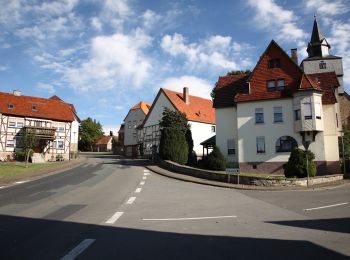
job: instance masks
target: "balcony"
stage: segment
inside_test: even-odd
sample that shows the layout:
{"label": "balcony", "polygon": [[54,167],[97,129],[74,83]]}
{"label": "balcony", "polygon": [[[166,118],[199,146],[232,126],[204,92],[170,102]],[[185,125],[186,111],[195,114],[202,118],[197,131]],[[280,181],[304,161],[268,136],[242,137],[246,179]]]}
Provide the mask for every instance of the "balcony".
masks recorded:
{"label": "balcony", "polygon": [[24,129],[24,133],[32,134],[34,133],[38,139],[53,140],[55,139],[55,135],[56,129],[54,128],[41,127],[33,126],[26,126],[22,129]]}

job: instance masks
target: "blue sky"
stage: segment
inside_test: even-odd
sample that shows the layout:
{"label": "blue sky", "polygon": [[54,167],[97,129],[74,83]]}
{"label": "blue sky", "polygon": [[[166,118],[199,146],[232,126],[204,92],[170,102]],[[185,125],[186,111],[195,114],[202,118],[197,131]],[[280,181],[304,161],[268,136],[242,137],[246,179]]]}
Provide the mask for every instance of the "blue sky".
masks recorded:
{"label": "blue sky", "polygon": [[188,86],[191,94],[208,97],[219,76],[231,70],[239,70],[252,69],[272,38],[289,54],[291,48],[298,48],[299,62],[306,56],[306,47],[311,35],[314,14],[315,12],[322,31],[330,45],[332,54],[343,57],[345,90],[350,93],[350,6],[347,0],[302,0],[298,1],[284,0],[256,0],[220,1],[198,0],[169,1],[157,0],[72,0],[50,1],[28,0],[0,0],[0,91],[11,92],[16,89],[22,91],[24,95],[47,97],[57,95],[67,102],[73,103],[82,119],[89,116],[101,122],[106,132],[110,130],[117,131],[129,109],[141,100],[152,102],[160,87],[181,91],[184,86]]}

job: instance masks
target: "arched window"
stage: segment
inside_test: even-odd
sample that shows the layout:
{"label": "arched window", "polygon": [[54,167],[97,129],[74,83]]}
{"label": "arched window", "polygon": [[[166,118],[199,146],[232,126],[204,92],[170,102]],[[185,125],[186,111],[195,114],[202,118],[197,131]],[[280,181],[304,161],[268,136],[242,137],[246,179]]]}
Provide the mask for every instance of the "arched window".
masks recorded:
{"label": "arched window", "polygon": [[276,152],[291,152],[294,147],[298,147],[297,141],[292,137],[288,136],[281,136],[276,142]]}

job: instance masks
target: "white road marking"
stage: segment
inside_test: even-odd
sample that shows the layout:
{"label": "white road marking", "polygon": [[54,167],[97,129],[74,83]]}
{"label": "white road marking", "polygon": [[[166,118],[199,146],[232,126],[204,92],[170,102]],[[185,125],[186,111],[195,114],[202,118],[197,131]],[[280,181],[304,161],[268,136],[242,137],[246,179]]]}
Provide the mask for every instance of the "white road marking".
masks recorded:
{"label": "white road marking", "polygon": [[148,172],[144,172],[145,177],[146,176],[150,175],[150,173]]}
{"label": "white road marking", "polygon": [[344,205],[348,204],[348,202],[344,202],[342,203],[341,203],[330,205],[318,207],[312,208],[304,209],[304,211],[309,211],[321,209],[333,207]]}
{"label": "white road marking", "polygon": [[139,185],[144,185],[145,183],[145,181],[141,181]]}
{"label": "white road marking", "polygon": [[132,204],[136,199],[136,197],[130,197],[126,203],[127,204]]}
{"label": "white road marking", "polygon": [[137,188],[135,191],[135,193],[140,193],[142,190],[142,188]]}
{"label": "white road marking", "polygon": [[108,224],[113,224],[125,213],[123,212],[116,212],[116,213],[104,223]]}
{"label": "white road marking", "polygon": [[157,219],[144,219],[144,218],[141,220],[148,221],[174,221],[191,220],[198,220],[209,219],[213,219],[230,218],[235,218],[238,216],[214,216],[212,217],[201,217],[185,218],[173,218]]}
{"label": "white road marking", "polygon": [[144,169],[143,172],[150,172],[150,170],[146,169]]}
{"label": "white road marking", "polygon": [[145,180],[148,178],[144,176],[142,179]]}
{"label": "white road marking", "polygon": [[85,239],[78,245],[68,253],[68,254],[61,258],[61,260],[72,260],[74,259],[80,254],[96,240],[94,239]]}
{"label": "white road marking", "polygon": [[6,187],[7,186],[0,186],[0,189],[2,189]]}
{"label": "white road marking", "polygon": [[86,164],[80,167],[84,168],[89,166],[91,164],[87,163],[89,164]]}
{"label": "white road marking", "polygon": [[24,181],[18,181],[14,183],[16,184],[20,184],[28,182],[30,180],[26,180]]}

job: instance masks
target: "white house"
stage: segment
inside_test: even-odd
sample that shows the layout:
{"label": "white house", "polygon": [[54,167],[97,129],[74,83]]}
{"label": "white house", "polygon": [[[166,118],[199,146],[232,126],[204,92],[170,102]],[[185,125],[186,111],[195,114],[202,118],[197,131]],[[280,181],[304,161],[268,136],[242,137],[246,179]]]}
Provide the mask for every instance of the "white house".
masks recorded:
{"label": "white house", "polygon": [[149,103],[141,101],[130,109],[127,115],[124,120],[124,130],[123,137],[124,151],[125,155],[130,156],[137,156],[139,153],[139,147],[137,137],[137,127],[142,124],[145,118],[148,113],[151,106]]}
{"label": "white house", "polygon": [[[302,147],[307,142],[311,142],[309,148],[315,155],[319,173],[335,173],[339,172],[338,136],[341,129],[341,124],[338,99],[339,76],[333,71],[323,71],[323,67],[319,66],[319,71],[305,72],[298,66],[296,50],[292,49],[292,59],[272,40],[250,75],[237,75],[220,77],[214,90],[214,105],[216,112],[216,123],[217,129],[216,144],[224,154],[228,161],[238,162],[242,171],[272,172],[283,172],[283,166],[288,160],[293,147]],[[313,54],[318,53],[311,48],[320,48],[320,46],[312,43],[318,32],[314,32],[309,47],[309,59],[303,61],[303,69],[307,67],[308,61],[317,59]],[[316,20],[314,30],[319,32]],[[322,45],[323,49],[328,46]]]}
{"label": "white house", "polygon": [[37,146],[34,148],[36,161],[44,161],[60,159],[69,159],[76,156],[78,149],[78,142],[79,124],[80,120],[73,105],[66,103],[56,96],[49,98],[50,99],[28,96],[23,96],[20,91],[14,91],[14,94],[0,92],[0,115],[1,119],[0,132],[0,158],[3,160],[8,158],[12,158],[14,151],[22,149],[22,137],[24,132],[34,132],[39,140]]}
{"label": "white house", "polygon": [[203,149],[200,143],[214,135],[216,131],[215,122],[215,111],[211,100],[205,99],[197,96],[189,95],[189,90],[186,86],[183,90],[183,93],[176,92],[171,90],[161,88],[152,104],[150,110],[138,132],[138,141],[142,146],[144,155],[150,155],[152,152],[152,147],[159,147],[160,135],[159,123],[162,118],[162,114],[165,107],[171,110],[176,111],[176,110],[186,114],[188,122],[191,126],[192,136],[194,144],[194,150],[199,157],[203,156]]}

